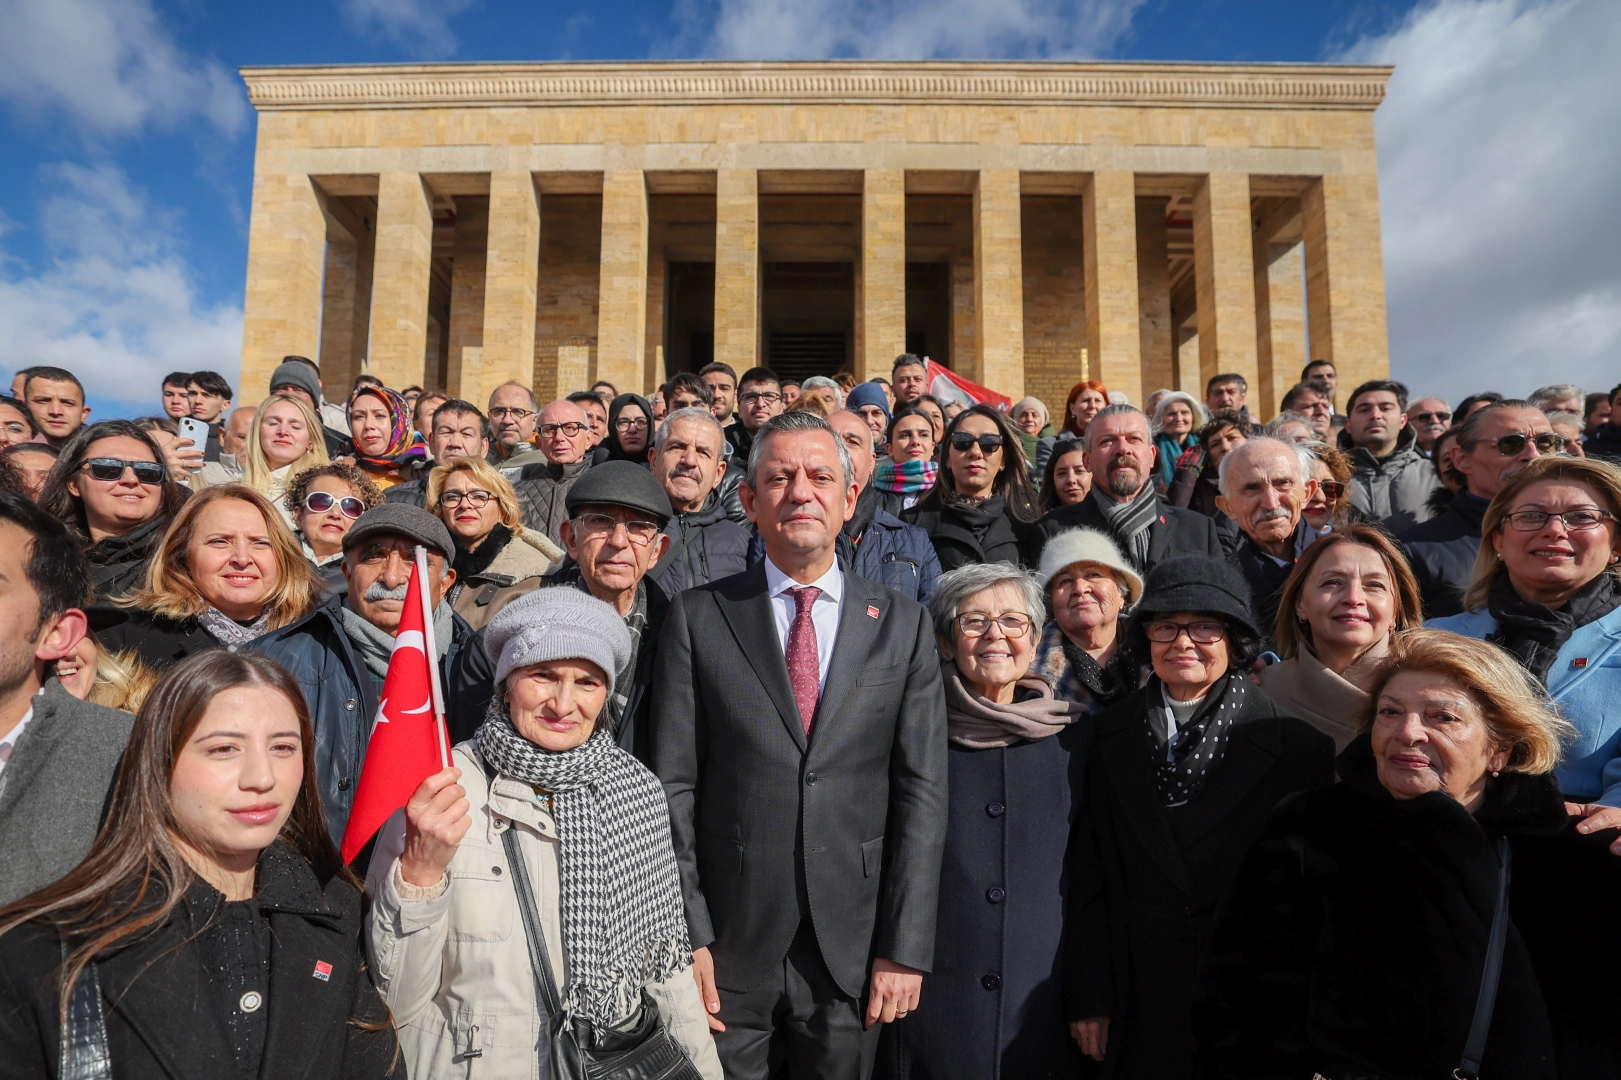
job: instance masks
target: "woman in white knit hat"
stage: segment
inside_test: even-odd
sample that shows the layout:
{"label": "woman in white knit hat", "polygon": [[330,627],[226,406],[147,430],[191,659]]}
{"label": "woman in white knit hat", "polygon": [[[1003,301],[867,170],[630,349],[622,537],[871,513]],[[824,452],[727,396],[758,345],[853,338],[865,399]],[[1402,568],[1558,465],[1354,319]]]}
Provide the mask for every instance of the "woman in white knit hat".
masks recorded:
{"label": "woman in white knit hat", "polygon": [[376,979],[397,1020],[406,1074],[414,1079],[479,1076],[527,1076],[573,1043],[587,1049],[618,1043],[660,1052],[676,1069],[668,1076],[719,1080],[722,1074],[691,968],[691,950],[663,790],[652,773],[616,745],[610,725],[596,724],[632,649],[629,635],[614,608],[576,589],[547,587],[510,602],[484,630],[497,690],[481,729],[453,751],[453,767],[428,778],[380,834],[366,889],[373,902],[368,927]]}
{"label": "woman in white knit hat", "polygon": [[1093,529],[1077,527],[1055,535],[1043,550],[1037,577],[1046,591],[1053,618],[1046,626],[1037,647],[1033,669],[1049,681],[1060,698],[1081,702],[1092,702],[1096,712],[1136,690],[1140,682],[1137,666],[1117,647],[1122,618],[1142,595],[1143,582],[1108,535]]}

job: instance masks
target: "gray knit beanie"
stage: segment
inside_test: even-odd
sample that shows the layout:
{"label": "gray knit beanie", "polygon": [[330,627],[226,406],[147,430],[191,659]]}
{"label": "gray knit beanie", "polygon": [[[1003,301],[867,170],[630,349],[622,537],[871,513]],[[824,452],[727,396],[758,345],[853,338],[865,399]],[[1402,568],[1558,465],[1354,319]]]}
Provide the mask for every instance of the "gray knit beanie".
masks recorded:
{"label": "gray knit beanie", "polygon": [[542,587],[504,606],[484,629],[487,654],[496,659],[495,682],[498,693],[512,670],[547,661],[576,659],[590,661],[604,672],[611,698],[616,673],[630,661],[632,648],[629,634],[620,615],[612,606],[571,586]]}

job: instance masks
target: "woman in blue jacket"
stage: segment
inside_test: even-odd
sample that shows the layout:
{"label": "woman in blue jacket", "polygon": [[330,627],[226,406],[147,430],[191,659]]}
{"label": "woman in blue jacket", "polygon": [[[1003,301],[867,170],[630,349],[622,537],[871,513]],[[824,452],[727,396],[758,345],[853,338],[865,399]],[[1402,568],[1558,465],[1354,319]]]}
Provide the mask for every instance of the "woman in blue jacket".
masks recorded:
{"label": "woman in blue jacket", "polygon": [[1462,614],[1429,621],[1429,626],[1491,641],[1506,649],[1543,684],[1579,735],[1565,750],[1555,774],[1567,800],[1621,808],[1621,542],[1621,468],[1600,460],[1550,456],[1535,458],[1509,480],[1492,501],[1482,521],[1482,542]]}

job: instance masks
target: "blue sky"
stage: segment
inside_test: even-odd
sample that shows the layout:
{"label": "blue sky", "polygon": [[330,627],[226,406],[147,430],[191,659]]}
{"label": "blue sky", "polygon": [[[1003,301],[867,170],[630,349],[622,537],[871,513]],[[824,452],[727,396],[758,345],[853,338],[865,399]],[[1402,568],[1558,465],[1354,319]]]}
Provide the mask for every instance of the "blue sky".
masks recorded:
{"label": "blue sky", "polygon": [[163,371],[210,367],[235,376],[255,124],[234,69],[249,64],[706,57],[1017,57],[1237,61],[1355,60],[1399,65],[1379,121],[1385,256],[1394,373],[1420,392],[1456,398],[1487,386],[1515,394],[1557,380],[1606,389],[1621,378],[1621,94],[1615,93],[1615,57],[1621,54],[1621,4],[1611,0],[1292,0],[676,0],[664,3],[536,3],[513,0],[338,0],[328,3],[228,4],[191,0],[0,0],[0,282],[0,368],[56,362],[85,374],[99,416],[154,402]]}

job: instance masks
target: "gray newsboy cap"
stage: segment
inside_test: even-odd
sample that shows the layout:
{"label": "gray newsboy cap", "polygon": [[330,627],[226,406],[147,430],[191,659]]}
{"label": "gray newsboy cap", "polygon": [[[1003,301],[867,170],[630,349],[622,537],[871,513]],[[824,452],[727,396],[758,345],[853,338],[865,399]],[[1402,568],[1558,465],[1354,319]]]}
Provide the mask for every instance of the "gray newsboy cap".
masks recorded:
{"label": "gray newsboy cap", "polygon": [[383,534],[403,536],[448,559],[454,558],[455,550],[449,531],[441,520],[421,508],[402,503],[385,503],[365,512],[345,536],[342,549],[346,553],[364,540]]}
{"label": "gray newsboy cap", "polygon": [[630,461],[609,461],[587,469],[571,486],[565,499],[565,506],[571,516],[581,507],[589,505],[613,505],[644,512],[658,519],[661,525],[667,524],[673,515],[673,508],[666,493],[646,466]]}
{"label": "gray newsboy cap", "polygon": [[486,653],[496,658],[495,683],[498,693],[510,672],[530,665],[554,660],[587,660],[604,672],[611,698],[616,673],[630,661],[632,645],[622,618],[612,606],[572,586],[551,586],[538,589],[504,606],[484,629]]}

